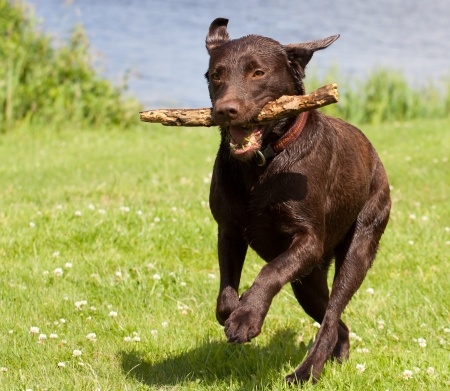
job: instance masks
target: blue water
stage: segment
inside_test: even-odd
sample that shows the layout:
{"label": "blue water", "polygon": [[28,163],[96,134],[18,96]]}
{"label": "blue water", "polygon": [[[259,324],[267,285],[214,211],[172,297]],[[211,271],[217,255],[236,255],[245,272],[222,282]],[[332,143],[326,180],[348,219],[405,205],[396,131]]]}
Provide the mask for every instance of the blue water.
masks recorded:
{"label": "blue water", "polygon": [[138,97],[147,108],[170,107],[205,107],[210,105],[206,84],[203,76],[209,59],[203,44],[210,22],[218,16],[230,19],[228,27],[231,37],[235,38],[252,33],[269,36],[283,43],[301,42],[340,33],[341,38],[326,50],[316,53],[309,67],[320,73],[338,63],[341,75],[362,78],[376,67],[381,66],[403,71],[411,83],[422,83],[450,76],[450,0],[374,0],[370,1],[354,0],[258,0],[201,1],[197,0],[28,0],[41,22],[40,28],[54,37],[57,44],[66,38],[75,24],[83,24],[93,47],[96,67],[108,78],[118,85],[128,72],[130,93]]}

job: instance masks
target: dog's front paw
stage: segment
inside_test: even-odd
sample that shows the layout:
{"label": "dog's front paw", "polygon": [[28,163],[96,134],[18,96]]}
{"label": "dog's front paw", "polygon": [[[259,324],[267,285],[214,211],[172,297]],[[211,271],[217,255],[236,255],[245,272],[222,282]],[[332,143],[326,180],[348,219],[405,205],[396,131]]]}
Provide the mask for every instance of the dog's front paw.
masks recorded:
{"label": "dog's front paw", "polygon": [[233,312],[225,323],[225,332],[228,342],[233,343],[244,343],[249,341],[260,333],[263,321],[263,317],[253,308],[244,306],[238,308]]}
{"label": "dog's front paw", "polygon": [[237,292],[231,289],[224,289],[219,295],[217,300],[216,313],[216,317],[218,321],[221,325],[224,325],[226,320],[228,319],[230,315],[239,305],[239,298]]}

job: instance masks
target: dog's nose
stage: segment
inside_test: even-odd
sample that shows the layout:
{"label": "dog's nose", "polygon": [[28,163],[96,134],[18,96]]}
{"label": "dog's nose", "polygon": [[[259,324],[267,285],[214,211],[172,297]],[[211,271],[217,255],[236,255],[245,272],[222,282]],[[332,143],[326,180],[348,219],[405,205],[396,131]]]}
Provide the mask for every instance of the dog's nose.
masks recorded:
{"label": "dog's nose", "polygon": [[240,108],[239,107],[239,103],[235,100],[225,100],[227,101],[222,101],[216,102],[215,106],[215,110],[216,116],[223,119],[227,119],[231,120],[236,118],[238,116]]}

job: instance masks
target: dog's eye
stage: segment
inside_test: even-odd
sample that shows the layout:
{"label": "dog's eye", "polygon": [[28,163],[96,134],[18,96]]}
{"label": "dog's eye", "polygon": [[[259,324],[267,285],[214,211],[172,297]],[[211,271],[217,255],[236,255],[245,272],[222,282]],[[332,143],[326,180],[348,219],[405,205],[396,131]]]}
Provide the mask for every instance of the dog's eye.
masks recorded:
{"label": "dog's eye", "polygon": [[254,79],[255,78],[258,78],[264,76],[265,72],[264,74],[264,71],[260,70],[256,70],[253,74]]}
{"label": "dog's eye", "polygon": [[219,81],[220,80],[220,76],[219,73],[215,72],[216,73],[212,73],[210,76],[211,79],[215,81]]}

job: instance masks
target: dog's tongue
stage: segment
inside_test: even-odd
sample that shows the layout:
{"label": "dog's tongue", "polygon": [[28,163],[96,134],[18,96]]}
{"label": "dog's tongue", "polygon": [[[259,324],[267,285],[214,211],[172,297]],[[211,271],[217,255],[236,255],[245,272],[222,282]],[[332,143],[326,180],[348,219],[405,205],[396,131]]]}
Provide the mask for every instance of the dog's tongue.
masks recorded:
{"label": "dog's tongue", "polygon": [[229,131],[234,143],[238,145],[243,145],[247,143],[246,138],[250,137],[251,131],[238,127],[230,126]]}
{"label": "dog's tongue", "polygon": [[237,158],[241,160],[246,161],[253,157],[255,152],[261,147],[261,142],[262,136],[261,129],[257,128],[249,129],[238,127],[230,126],[228,130],[230,137],[230,150],[233,155]]}

